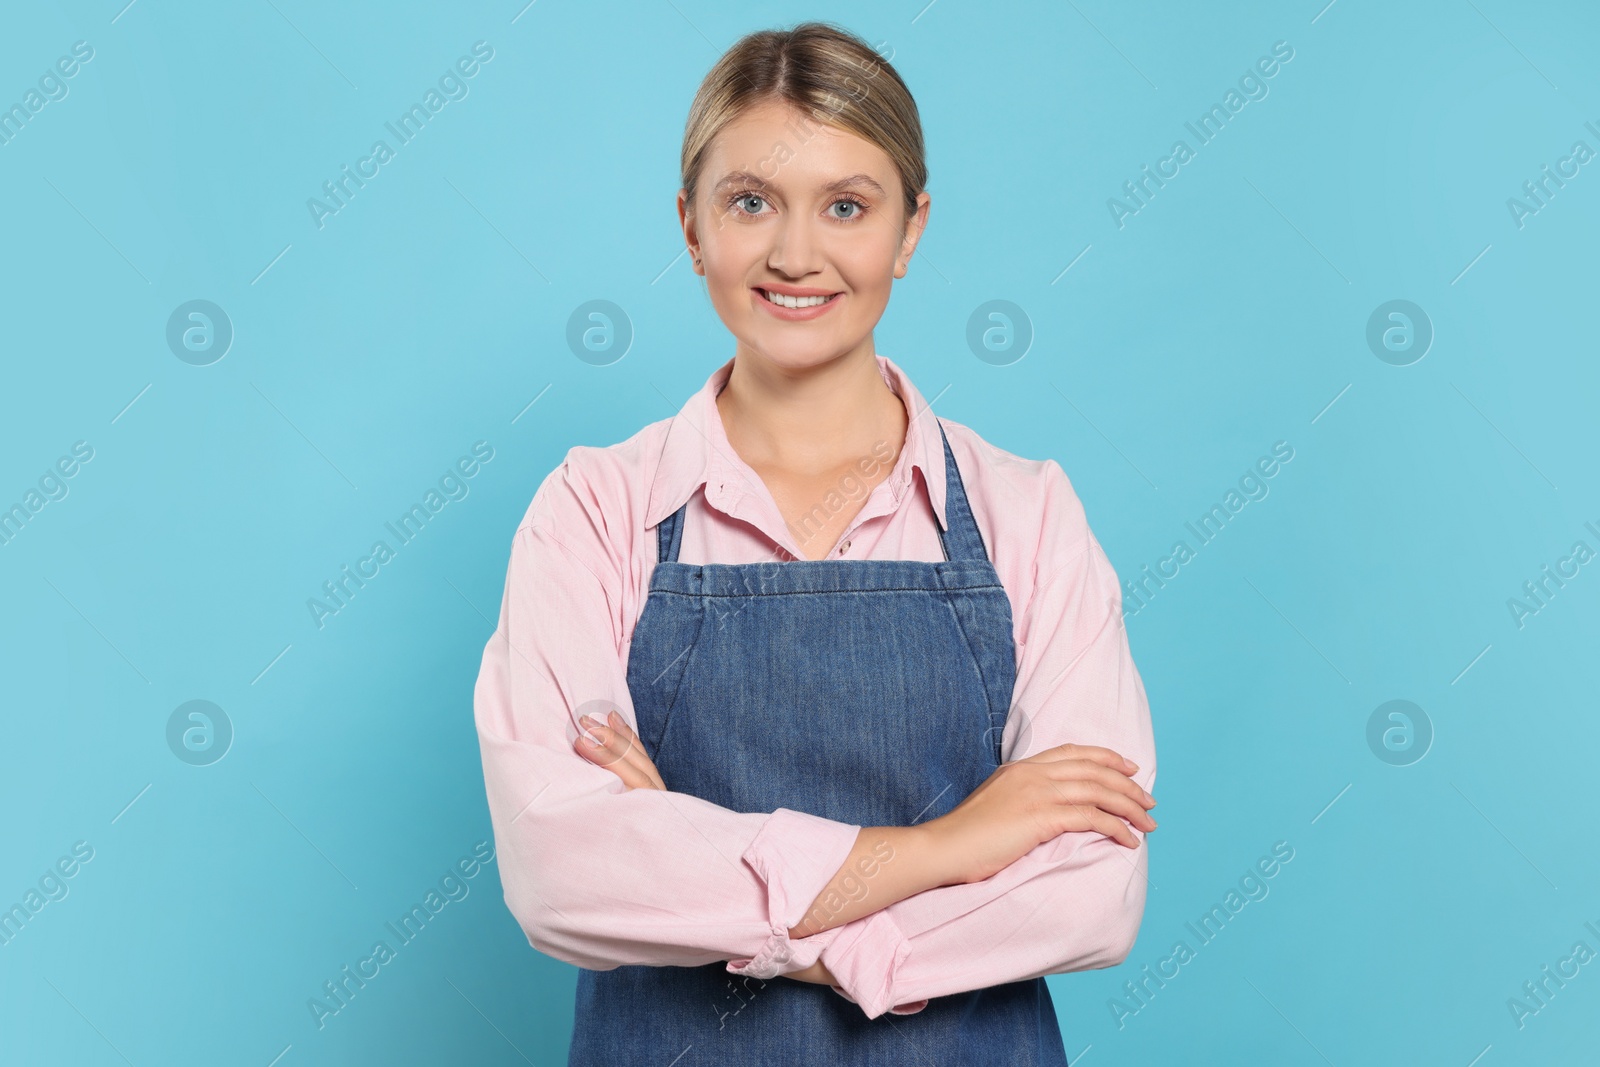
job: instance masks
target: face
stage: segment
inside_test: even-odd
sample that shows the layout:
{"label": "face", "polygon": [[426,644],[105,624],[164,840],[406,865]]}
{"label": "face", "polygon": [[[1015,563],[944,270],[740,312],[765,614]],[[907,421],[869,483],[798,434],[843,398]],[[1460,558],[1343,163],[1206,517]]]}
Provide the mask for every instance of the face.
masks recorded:
{"label": "face", "polygon": [[[847,131],[818,123],[786,103],[769,102],[750,108],[716,135],[704,158],[696,204],[689,205],[680,189],[677,206],[689,247],[699,260],[694,269],[705,277],[712,305],[738,342],[738,354],[753,353],[786,369],[804,369],[859,351],[874,352],[872,331],[886,307],[894,278],[903,277],[928,216],[930,194],[920,193],[915,214],[906,219],[901,181],[889,157],[880,147]],[[767,294],[784,294],[800,307],[776,306]]]}

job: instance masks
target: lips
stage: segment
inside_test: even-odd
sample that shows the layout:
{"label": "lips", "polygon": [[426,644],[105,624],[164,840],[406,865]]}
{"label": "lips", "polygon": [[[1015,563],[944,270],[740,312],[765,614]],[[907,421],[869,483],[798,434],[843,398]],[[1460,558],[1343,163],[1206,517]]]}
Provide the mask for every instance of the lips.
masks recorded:
{"label": "lips", "polygon": [[751,287],[752,299],[760,304],[765,313],[785,322],[806,322],[828,314],[844,294],[840,292],[827,293],[813,290],[814,295],[794,295],[776,292],[760,287]]}
{"label": "lips", "polygon": [[799,293],[790,293],[762,287],[753,287],[763,300],[775,306],[787,307],[792,309],[819,306],[831,301],[841,294],[837,292],[829,292],[813,290]]}

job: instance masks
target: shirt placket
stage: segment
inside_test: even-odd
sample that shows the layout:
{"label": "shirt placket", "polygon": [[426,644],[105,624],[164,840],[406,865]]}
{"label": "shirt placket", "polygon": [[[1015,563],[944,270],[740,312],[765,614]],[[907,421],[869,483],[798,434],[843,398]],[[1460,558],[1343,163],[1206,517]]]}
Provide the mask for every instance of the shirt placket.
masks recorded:
{"label": "shirt placket", "polygon": [[[776,504],[755,472],[738,468],[713,452],[707,458],[706,500],[724,514],[750,523],[765,534],[785,556],[795,559],[804,559]],[[873,488],[861,510],[849,523],[825,559],[847,557],[858,529],[867,522],[897,511],[911,483],[911,471],[914,465],[908,456],[902,455],[890,477]]]}
{"label": "shirt placket", "polygon": [[841,558],[848,555],[856,531],[867,522],[895,512],[899,507],[906,488],[901,480],[892,479],[875,486],[862,508],[842,533],[839,543],[831,550],[828,558]]}
{"label": "shirt placket", "polygon": [[[783,526],[775,505],[744,485],[739,472],[716,465],[711,472],[707,484],[707,501],[726,515],[749,523],[762,532],[783,556],[799,558],[797,548]],[[779,528],[773,528],[776,521]]]}
{"label": "shirt placket", "polygon": [[[717,472],[707,482],[707,501],[726,515],[748,522],[764,533],[784,555],[796,559],[804,558],[770,495],[744,487],[736,474]],[[882,491],[887,482],[873,490],[863,508],[842,533],[840,539],[825,558],[838,558],[847,556],[856,531],[865,523],[896,510],[903,495],[903,486],[889,488],[887,498]]]}

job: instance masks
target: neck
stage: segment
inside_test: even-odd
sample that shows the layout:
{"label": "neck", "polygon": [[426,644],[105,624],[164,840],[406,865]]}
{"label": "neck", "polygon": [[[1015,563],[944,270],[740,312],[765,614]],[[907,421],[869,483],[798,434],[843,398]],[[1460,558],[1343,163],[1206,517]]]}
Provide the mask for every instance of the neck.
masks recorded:
{"label": "neck", "polygon": [[752,468],[777,467],[805,473],[825,473],[872,451],[875,442],[888,441],[897,457],[904,440],[908,419],[904,404],[882,377],[870,335],[860,347],[827,361],[800,368],[782,366],[740,346],[728,379],[716,401],[729,442]]}

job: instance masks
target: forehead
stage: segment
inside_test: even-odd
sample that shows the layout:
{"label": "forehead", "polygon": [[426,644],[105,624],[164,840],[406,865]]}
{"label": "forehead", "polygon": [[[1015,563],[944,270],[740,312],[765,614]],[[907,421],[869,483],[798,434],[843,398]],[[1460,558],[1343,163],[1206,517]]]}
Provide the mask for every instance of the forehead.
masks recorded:
{"label": "forehead", "polygon": [[819,188],[856,174],[872,177],[885,191],[898,188],[898,179],[890,157],[879,146],[845,129],[819,122],[786,102],[764,101],[745,110],[720,130],[707,150],[704,175],[708,186],[714,189],[730,174],[756,175],[772,187],[799,190]]}

